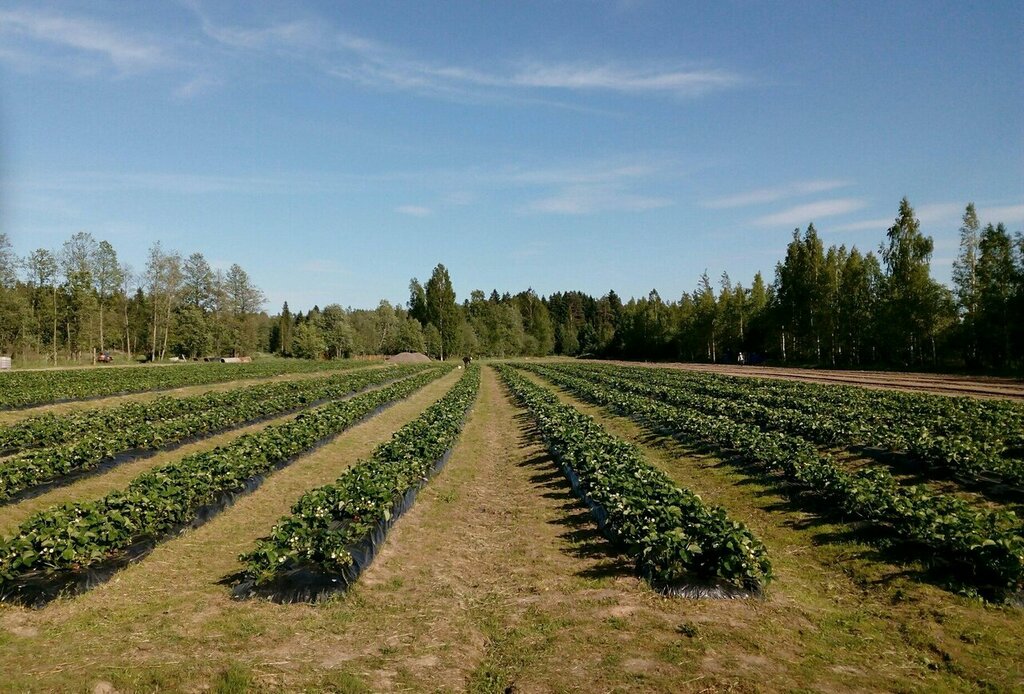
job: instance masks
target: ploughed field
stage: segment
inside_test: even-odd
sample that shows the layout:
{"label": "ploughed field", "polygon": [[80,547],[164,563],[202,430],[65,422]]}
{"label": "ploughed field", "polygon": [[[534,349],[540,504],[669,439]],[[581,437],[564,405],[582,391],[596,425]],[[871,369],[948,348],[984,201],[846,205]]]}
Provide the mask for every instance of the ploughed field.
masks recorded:
{"label": "ploughed field", "polygon": [[999,691],[1024,689],[1024,406],[1005,398],[976,399],[596,362],[528,361],[478,364],[286,363],[0,374],[0,689],[16,691],[436,691]]}

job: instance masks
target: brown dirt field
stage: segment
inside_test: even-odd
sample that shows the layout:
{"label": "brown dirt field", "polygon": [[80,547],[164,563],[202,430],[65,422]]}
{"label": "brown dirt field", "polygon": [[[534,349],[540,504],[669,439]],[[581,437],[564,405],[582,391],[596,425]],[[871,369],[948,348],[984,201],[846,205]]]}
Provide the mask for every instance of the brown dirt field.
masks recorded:
{"label": "brown dirt field", "polygon": [[1024,380],[992,377],[975,377],[921,373],[901,372],[826,370],[781,367],[745,366],[726,364],[630,362],[611,360],[607,362],[595,360],[595,363],[613,363],[631,366],[643,366],[715,373],[733,376],[771,378],[829,384],[848,385],[879,389],[901,390],[955,396],[965,396],[983,398],[999,398],[1024,401]]}

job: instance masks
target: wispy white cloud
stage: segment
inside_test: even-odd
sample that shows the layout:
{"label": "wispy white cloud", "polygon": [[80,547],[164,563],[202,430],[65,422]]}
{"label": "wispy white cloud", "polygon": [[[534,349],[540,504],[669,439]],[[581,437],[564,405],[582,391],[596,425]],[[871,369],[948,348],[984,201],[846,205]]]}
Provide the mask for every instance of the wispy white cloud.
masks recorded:
{"label": "wispy white cloud", "polygon": [[442,200],[443,204],[450,206],[461,207],[471,205],[476,201],[477,197],[473,192],[465,190],[455,190],[444,195]]}
{"label": "wispy white cloud", "polygon": [[518,168],[495,172],[496,176],[510,184],[521,185],[581,185],[606,183],[631,179],[639,179],[653,175],[663,167],[659,165],[644,163],[627,163],[594,161],[574,164],[570,166],[556,166],[532,168]]}
{"label": "wispy white cloud", "polygon": [[[943,202],[923,204],[914,208],[915,216],[923,226],[942,226],[954,228],[960,225],[967,203]],[[1024,204],[1013,204],[1009,205],[977,205],[977,214],[982,224],[994,223],[1019,224],[1024,222]],[[831,231],[841,232],[852,231],[879,231],[883,232],[893,225],[896,215],[895,211],[892,216],[875,218],[853,222],[832,227]]]}
{"label": "wispy white cloud", "polygon": [[542,256],[549,252],[550,244],[544,241],[534,241],[523,245],[516,245],[514,249],[509,253],[509,257],[518,262],[533,260]]}
{"label": "wispy white cloud", "polygon": [[615,65],[576,65],[532,63],[506,79],[498,77],[491,78],[498,83],[513,86],[576,90],[600,90],[631,93],[662,93],[680,96],[698,96],[711,91],[734,87],[743,83],[744,79],[737,74],[723,69],[676,69],[654,68],[641,69]]}
{"label": "wispy white cloud", "polygon": [[228,74],[243,75],[253,56],[289,61],[315,72],[376,89],[405,91],[442,98],[465,100],[509,100],[575,108],[570,104],[544,100],[545,96],[592,93],[684,97],[697,97],[712,92],[737,88],[749,82],[745,76],[719,66],[703,64],[630,63],[582,59],[573,63],[528,59],[495,62],[488,66],[455,64],[416,56],[399,47],[352,33],[319,17],[290,18],[247,26],[217,22],[201,3],[182,0],[199,19],[199,32],[171,40],[159,36],[134,37],[137,33],[115,23],[30,7],[0,10],[0,60],[20,69],[59,66],[72,74],[96,74],[113,69],[119,76],[175,67],[189,75],[173,92],[179,98],[190,98],[225,81]]}
{"label": "wispy white cloud", "polygon": [[336,260],[319,258],[314,258],[308,260],[301,264],[300,268],[301,272],[321,274],[346,274],[348,270]]}
{"label": "wispy white cloud", "polygon": [[231,193],[246,194],[309,193],[348,189],[371,177],[354,174],[324,174],[317,172],[304,172],[253,174],[211,174],[207,173],[143,171],[136,172],[83,170],[79,171],[64,171],[50,175],[19,180],[14,186],[21,192],[50,191],[100,193],[144,190],[170,194],[197,195]]}
{"label": "wispy white cloud", "polygon": [[668,65],[647,65],[587,62],[567,63],[530,60],[491,69],[432,61],[411,56],[399,48],[328,25],[321,21],[293,20],[256,27],[236,27],[216,23],[200,7],[194,7],[205,35],[227,47],[251,51],[272,51],[289,55],[337,78],[371,87],[452,96],[482,96],[521,91],[609,92],[631,94],[659,94],[683,97],[696,97],[710,92],[738,87],[749,81],[743,75],[720,67]]}
{"label": "wispy white cloud", "polygon": [[433,210],[429,207],[417,205],[401,205],[396,208],[396,212],[406,215],[416,217],[427,217],[433,215]]}
{"label": "wispy white cloud", "polygon": [[532,201],[525,208],[527,212],[572,215],[584,215],[607,211],[643,211],[670,206],[674,202],[669,198],[646,196],[619,190],[616,186],[604,185],[577,185],[566,187],[553,195]]}
{"label": "wispy white cloud", "polygon": [[830,227],[829,230],[835,232],[858,231],[883,231],[893,224],[893,218],[874,218]]}
{"label": "wispy white cloud", "polygon": [[[170,66],[176,62],[157,42],[141,41],[129,37],[128,33],[113,26],[86,18],[64,15],[49,11],[34,9],[0,10],[0,36],[5,36],[9,40],[27,41],[36,44],[47,44],[52,48],[69,52],[72,60],[83,57],[100,60],[120,73],[136,73]],[[1,54],[16,59],[30,60],[28,51],[9,51]],[[39,58],[40,64],[66,62],[62,57],[47,56]]]}
{"label": "wispy white cloud", "polygon": [[205,75],[200,75],[185,82],[174,90],[174,96],[181,99],[189,99],[207,92],[220,85],[221,80]]}
{"label": "wispy white cloud", "polygon": [[830,191],[851,185],[848,181],[825,179],[794,182],[784,185],[753,190],[745,192],[712,199],[703,203],[704,207],[715,209],[735,208],[775,202],[785,199],[822,192]]}
{"label": "wispy white cloud", "polygon": [[672,205],[676,202],[663,194],[653,194],[648,191],[657,186],[662,186],[675,175],[674,166],[669,162],[640,157],[632,159],[580,161],[567,164],[533,168],[525,167],[499,170],[491,174],[493,184],[506,189],[512,187],[522,188],[532,199],[520,208],[521,212],[535,214],[584,215],[607,211],[645,211]]}
{"label": "wispy white cloud", "polygon": [[1000,206],[980,207],[978,211],[979,217],[985,224],[990,223],[1020,224],[1024,222],[1024,204],[1017,204],[1015,205],[1006,205]]}
{"label": "wispy white cloud", "polygon": [[481,198],[496,195],[507,201],[510,208],[518,212],[581,215],[604,211],[642,211],[673,205],[675,201],[662,192],[666,183],[680,174],[671,163],[637,157],[632,160],[591,160],[549,165],[517,165],[374,172],[333,172],[307,171],[221,174],[202,172],[172,171],[111,171],[93,170],[63,171],[20,180],[12,187],[22,201],[30,196],[79,193],[92,194],[122,194],[131,190],[183,196],[226,195],[313,195],[366,190],[368,186],[395,186],[396,194],[405,195],[411,185],[420,202],[403,204],[392,208],[395,213],[424,218],[448,209],[475,204]]}
{"label": "wispy white cloud", "polygon": [[754,223],[761,226],[801,225],[813,222],[819,219],[849,213],[863,208],[865,204],[862,200],[851,198],[841,198],[815,202],[799,205],[754,219]]}

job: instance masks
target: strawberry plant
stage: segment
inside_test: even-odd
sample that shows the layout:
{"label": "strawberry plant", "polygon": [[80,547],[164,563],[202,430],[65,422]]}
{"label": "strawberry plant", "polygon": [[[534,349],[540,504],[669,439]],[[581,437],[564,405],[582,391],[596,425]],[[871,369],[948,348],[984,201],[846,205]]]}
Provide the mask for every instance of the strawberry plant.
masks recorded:
{"label": "strawberry plant", "polygon": [[720,415],[664,403],[655,397],[648,397],[571,375],[572,367],[551,368],[533,365],[524,366],[582,398],[633,419],[655,431],[667,432],[686,441],[703,443],[738,455],[742,460],[786,477],[798,502],[816,497],[821,508],[840,517],[869,522],[898,539],[913,541],[934,550],[935,560],[957,566],[966,577],[982,587],[1014,592],[1024,587],[1024,543],[1018,519],[1012,512],[980,510],[955,497],[932,493],[918,486],[900,486],[887,471],[876,467],[848,473],[804,439],[776,431],[770,431]]}
{"label": "strawberry plant", "polygon": [[147,391],[152,391],[246,379],[270,377],[288,373],[307,373],[355,368],[366,364],[360,361],[335,361],[321,362],[301,360],[273,360],[239,364],[202,363],[130,368],[99,368],[40,371],[17,371],[1,374],[3,387],[0,391],[0,410],[5,409]]}
{"label": "strawberry plant", "polygon": [[636,559],[640,572],[659,588],[673,591],[686,584],[713,584],[757,592],[762,590],[772,576],[766,549],[743,524],[730,519],[723,508],[707,505],[696,494],[675,485],[669,477],[646,462],[638,448],[607,433],[597,422],[571,407],[558,402],[555,396],[505,366],[498,369],[513,395],[532,415],[550,452],[556,457],[577,493],[590,508],[607,534]]}
{"label": "strawberry plant", "polygon": [[139,452],[159,450],[195,437],[203,436],[263,419],[310,407],[319,402],[343,396],[358,390],[415,372],[419,367],[411,365],[384,369],[364,369],[316,379],[264,384],[187,398],[162,398],[153,403],[135,403],[70,416],[67,420],[51,417],[21,423],[12,428],[22,436],[37,435],[35,440],[68,439],[67,443],[29,450],[0,461],[0,502],[7,501],[32,488],[57,481],[66,476],[95,469],[116,455],[128,451]]}
{"label": "strawberry plant", "polygon": [[362,461],[347,470],[336,482],[307,492],[293,506],[290,514],[277,523],[269,536],[258,541],[254,549],[240,557],[245,567],[242,580],[258,586],[287,583],[288,576],[300,571],[322,576],[339,578],[342,587],[355,578],[364,567],[355,565],[355,548],[370,545],[376,529],[386,530],[402,509],[403,500],[427,483],[439,460],[454,446],[466,415],[475,400],[479,384],[479,366],[469,367],[459,381],[446,395],[376,449],[370,459]]}
{"label": "strawberry plant", "polygon": [[70,574],[79,574],[100,563],[116,561],[130,548],[146,541],[161,541],[196,521],[200,509],[216,509],[236,494],[252,489],[268,474],[285,465],[299,455],[395,401],[407,396],[443,373],[441,369],[431,369],[384,387],[346,400],[332,402],[300,414],[295,420],[240,437],[224,446],[190,456],[140,475],[128,487],[99,499],[59,505],[36,514],[23,523],[13,535],[0,541],[0,596],[16,595],[26,582],[51,579],[59,580]]}

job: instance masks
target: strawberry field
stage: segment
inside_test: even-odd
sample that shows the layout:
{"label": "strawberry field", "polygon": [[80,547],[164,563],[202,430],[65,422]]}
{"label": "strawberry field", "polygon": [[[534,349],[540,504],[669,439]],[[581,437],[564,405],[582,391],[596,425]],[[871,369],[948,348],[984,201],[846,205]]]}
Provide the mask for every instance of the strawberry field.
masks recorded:
{"label": "strawberry field", "polygon": [[[24,373],[0,394],[0,406],[11,409],[0,431],[0,666],[8,689],[22,691],[279,691],[780,691],[1006,691],[1024,687],[1020,624],[1024,592],[1024,409],[1021,404],[603,363],[542,360],[474,365],[258,364]],[[65,411],[46,403],[114,396]],[[187,386],[189,391],[144,399],[130,394]],[[283,369],[303,377],[278,380]]]}

